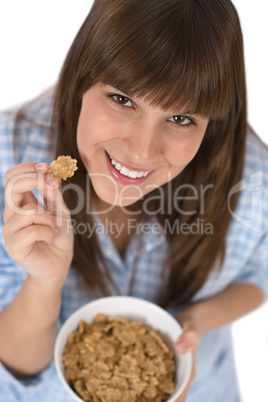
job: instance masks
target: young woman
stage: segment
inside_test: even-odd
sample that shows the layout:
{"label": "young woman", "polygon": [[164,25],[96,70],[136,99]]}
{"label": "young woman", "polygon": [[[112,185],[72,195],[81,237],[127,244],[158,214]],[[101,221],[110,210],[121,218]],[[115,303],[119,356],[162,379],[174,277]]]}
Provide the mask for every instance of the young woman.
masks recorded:
{"label": "young woman", "polygon": [[[246,96],[242,36],[237,14],[230,0],[146,0],[95,0],[94,5],[72,45],[55,88],[22,109],[3,114],[0,121],[1,147],[1,191],[6,194],[0,205],[3,217],[0,250],[1,277],[0,350],[1,368],[0,393],[3,401],[70,401],[57,376],[53,362],[53,348],[58,328],[73,311],[91,300],[108,295],[129,295],[149,300],[162,306],[177,318],[184,330],[175,346],[177,353],[193,352],[194,364],[190,381],[179,401],[199,402],[240,401],[234,366],[230,323],[259,306],[265,299],[268,291],[267,190],[268,150],[249,129],[246,120]],[[65,184],[60,184],[48,174],[48,165],[56,155],[70,155],[78,160],[78,172]]]}

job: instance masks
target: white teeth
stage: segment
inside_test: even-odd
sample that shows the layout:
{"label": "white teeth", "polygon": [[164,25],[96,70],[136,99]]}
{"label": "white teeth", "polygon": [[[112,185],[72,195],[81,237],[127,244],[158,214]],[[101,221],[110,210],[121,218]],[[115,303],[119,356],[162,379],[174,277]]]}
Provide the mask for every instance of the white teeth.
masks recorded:
{"label": "white teeth", "polygon": [[128,174],[128,177],[135,179],[137,178],[138,172],[132,171]]}
{"label": "white teeth", "polygon": [[128,176],[130,172],[130,170],[125,167],[122,167],[122,169],[120,171],[121,174],[125,176]]}
{"label": "white teeth", "polygon": [[117,162],[113,159],[110,156],[111,164],[123,175],[134,179],[137,178],[145,177],[152,171],[130,171],[129,169]]}

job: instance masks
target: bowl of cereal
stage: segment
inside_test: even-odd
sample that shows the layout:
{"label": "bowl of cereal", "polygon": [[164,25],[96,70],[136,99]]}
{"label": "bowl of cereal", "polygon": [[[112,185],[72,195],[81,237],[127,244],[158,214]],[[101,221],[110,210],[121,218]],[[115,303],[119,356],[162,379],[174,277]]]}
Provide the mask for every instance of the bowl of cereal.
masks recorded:
{"label": "bowl of cereal", "polygon": [[56,369],[60,379],[71,396],[77,401],[122,402],[161,401],[175,402],[181,394],[189,381],[192,367],[192,359],[191,352],[180,356],[174,351],[174,344],[182,332],[180,325],[172,316],[163,309],[152,303],[138,298],[121,296],[113,296],[98,299],[85,305],[76,311],[69,317],[60,330],[56,340],[54,353]]}

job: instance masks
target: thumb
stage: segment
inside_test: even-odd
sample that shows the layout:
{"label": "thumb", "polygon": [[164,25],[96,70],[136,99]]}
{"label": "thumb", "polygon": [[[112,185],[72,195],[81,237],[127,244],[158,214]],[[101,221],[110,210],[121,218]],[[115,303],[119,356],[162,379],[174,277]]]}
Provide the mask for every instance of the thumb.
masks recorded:
{"label": "thumb", "polygon": [[178,339],[175,344],[175,348],[176,352],[180,354],[184,354],[195,349],[198,345],[200,338],[199,334],[195,326],[191,323],[188,322],[183,325],[183,331],[182,333]]}
{"label": "thumb", "polygon": [[[46,177],[47,185],[46,189],[42,194],[48,212],[54,216],[55,220],[56,228],[54,240],[54,244],[57,248],[62,250],[66,248],[66,244],[70,248],[70,244],[71,238],[73,243],[73,230],[72,221],[71,217],[70,212],[64,201],[60,186],[58,181],[49,176]],[[68,237],[70,240],[67,241]]]}
{"label": "thumb", "polygon": [[69,216],[69,211],[64,202],[60,189],[60,184],[58,180],[51,175],[50,174],[46,174],[44,178],[45,183],[43,189],[41,186],[40,191],[43,197],[48,212],[56,216]]}

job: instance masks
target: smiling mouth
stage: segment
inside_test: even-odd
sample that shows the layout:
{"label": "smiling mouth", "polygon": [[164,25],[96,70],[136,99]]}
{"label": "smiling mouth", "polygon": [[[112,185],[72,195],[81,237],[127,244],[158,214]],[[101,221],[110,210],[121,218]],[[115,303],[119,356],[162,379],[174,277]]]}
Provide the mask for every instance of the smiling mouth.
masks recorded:
{"label": "smiling mouth", "polygon": [[124,176],[133,179],[147,177],[147,175],[151,173],[152,171],[131,170],[125,166],[116,161],[107,153],[108,156],[111,162],[111,163],[118,172]]}

